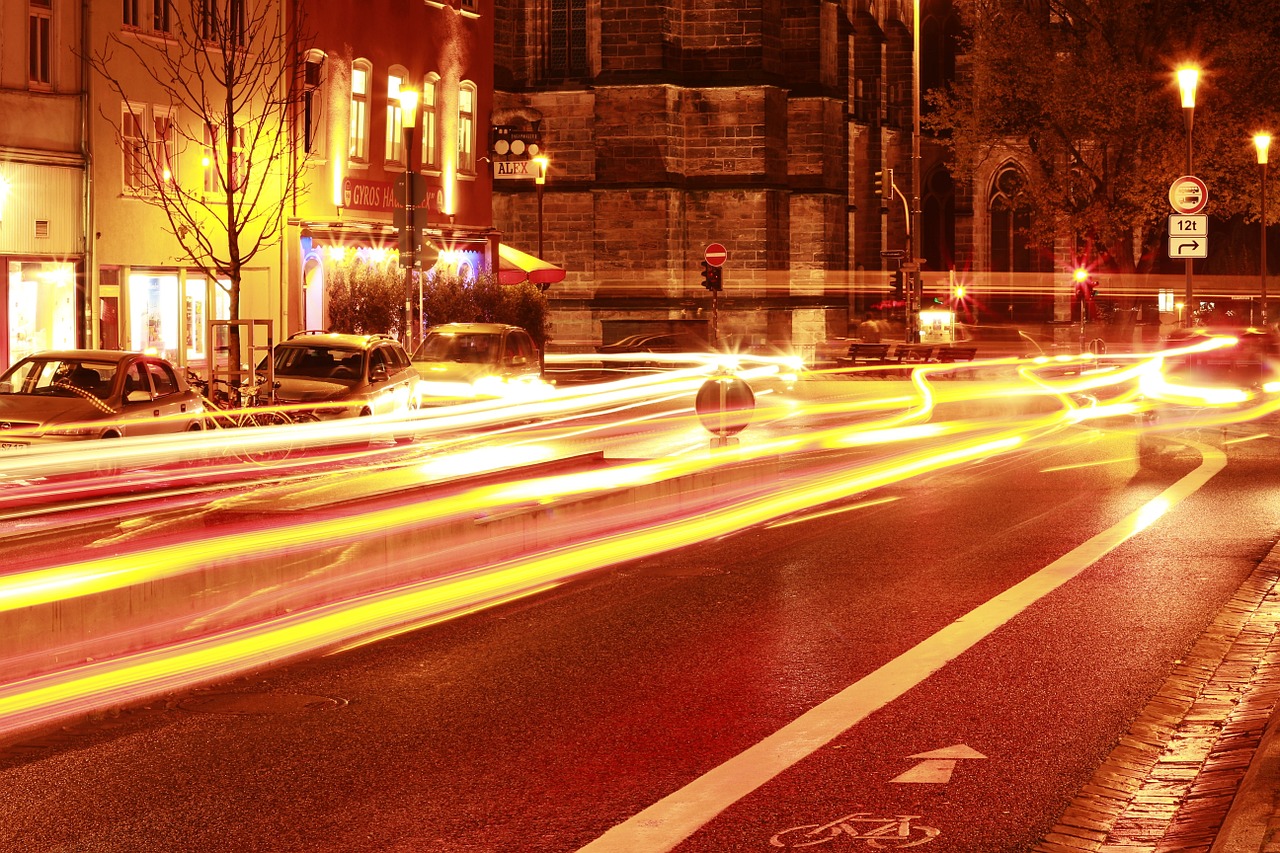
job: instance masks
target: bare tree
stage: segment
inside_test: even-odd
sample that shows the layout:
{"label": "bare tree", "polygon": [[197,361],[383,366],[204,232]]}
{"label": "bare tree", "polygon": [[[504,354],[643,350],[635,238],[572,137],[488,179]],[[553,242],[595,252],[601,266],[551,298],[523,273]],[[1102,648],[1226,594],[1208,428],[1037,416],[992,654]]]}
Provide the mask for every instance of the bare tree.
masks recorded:
{"label": "bare tree", "polygon": [[[297,22],[289,23],[285,0],[174,0],[166,38],[142,39],[112,33],[103,44],[92,48],[86,60],[129,107],[121,115],[102,110],[103,117],[114,126],[125,152],[126,179],[142,199],[160,209],[187,259],[230,292],[230,319],[239,320],[242,270],[256,255],[280,239],[284,223],[284,200],[299,192],[305,162],[292,151],[293,79],[302,49]],[[139,104],[167,102],[171,118],[142,134]],[[201,152],[203,174],[195,181],[179,176],[175,161],[192,150]]]}

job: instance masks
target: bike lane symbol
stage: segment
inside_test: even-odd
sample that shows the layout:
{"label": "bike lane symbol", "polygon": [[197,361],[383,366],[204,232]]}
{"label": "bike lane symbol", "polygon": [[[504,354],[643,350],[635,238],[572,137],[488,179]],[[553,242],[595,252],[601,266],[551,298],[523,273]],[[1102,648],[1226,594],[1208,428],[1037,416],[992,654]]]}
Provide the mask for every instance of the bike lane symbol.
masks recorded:
{"label": "bike lane symbol", "polygon": [[852,813],[824,825],[804,825],[782,830],[769,839],[772,846],[782,848],[800,848],[825,844],[843,836],[853,841],[863,841],[869,847],[877,849],[903,848],[916,846],[930,842],[940,834],[940,829],[911,823],[921,815],[899,815],[887,818],[874,816],[869,813]]}

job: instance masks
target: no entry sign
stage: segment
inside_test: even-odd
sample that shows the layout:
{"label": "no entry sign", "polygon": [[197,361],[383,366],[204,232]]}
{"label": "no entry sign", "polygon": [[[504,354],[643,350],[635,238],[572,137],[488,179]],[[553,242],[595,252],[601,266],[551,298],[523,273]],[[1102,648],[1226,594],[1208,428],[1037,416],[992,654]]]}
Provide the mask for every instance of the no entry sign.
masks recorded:
{"label": "no entry sign", "polygon": [[727,259],[727,250],[725,246],[717,242],[708,245],[704,251],[704,259],[710,266],[719,267],[723,265]]}

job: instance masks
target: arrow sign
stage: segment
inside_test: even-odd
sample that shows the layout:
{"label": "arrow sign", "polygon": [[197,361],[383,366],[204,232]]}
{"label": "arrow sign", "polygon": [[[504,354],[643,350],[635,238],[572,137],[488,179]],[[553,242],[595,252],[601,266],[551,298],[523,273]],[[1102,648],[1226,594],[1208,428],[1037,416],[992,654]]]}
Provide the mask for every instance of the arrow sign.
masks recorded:
{"label": "arrow sign", "polygon": [[1207,238],[1182,238],[1170,237],[1169,242],[1169,255],[1171,259],[1186,258],[1207,258]]}
{"label": "arrow sign", "polygon": [[983,759],[987,757],[965,745],[961,744],[909,756],[912,759],[923,759],[919,764],[890,781],[899,783],[948,784],[958,760]]}

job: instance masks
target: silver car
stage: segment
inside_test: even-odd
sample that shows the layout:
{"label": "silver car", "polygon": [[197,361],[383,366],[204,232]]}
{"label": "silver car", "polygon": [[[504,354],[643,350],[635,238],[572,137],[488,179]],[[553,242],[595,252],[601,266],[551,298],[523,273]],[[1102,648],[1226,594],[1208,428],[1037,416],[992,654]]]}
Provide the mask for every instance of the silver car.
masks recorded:
{"label": "silver car", "polygon": [[388,336],[301,332],[276,345],[273,353],[276,401],[312,413],[321,420],[409,412],[418,406],[418,376],[401,344]]}
{"label": "silver car", "polygon": [[24,358],[0,375],[0,449],[11,449],[44,442],[184,432],[202,429],[204,401],[167,360],[141,353],[115,350],[70,350],[42,352]]}
{"label": "silver car", "polygon": [[540,354],[529,332],[518,327],[499,323],[454,323],[430,327],[411,359],[420,377],[424,405],[482,398],[491,398],[523,394],[542,384]]}

